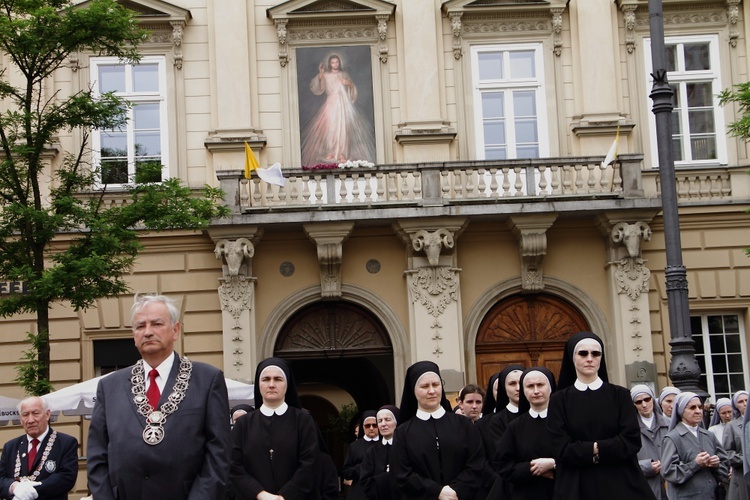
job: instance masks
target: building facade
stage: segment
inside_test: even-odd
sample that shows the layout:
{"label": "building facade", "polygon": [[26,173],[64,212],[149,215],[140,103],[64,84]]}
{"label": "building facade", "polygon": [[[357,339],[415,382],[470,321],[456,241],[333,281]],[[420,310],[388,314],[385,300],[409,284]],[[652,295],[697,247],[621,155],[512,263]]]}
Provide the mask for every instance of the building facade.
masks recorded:
{"label": "building facade", "polygon": [[[204,231],[143,234],[144,249],[129,279],[133,292],[163,292],[180,300],[185,327],[178,347],[186,356],[221,367],[229,378],[252,382],[257,362],[273,354],[291,360],[306,402],[322,424],[348,402],[365,409],[399,401],[406,367],[417,360],[430,359],[440,364],[449,393],[472,381],[484,386],[489,376],[511,362],[559,369],[564,341],[577,330],[592,330],[604,337],[611,380],[626,386],[636,383],[667,385],[670,341],[664,270],[666,265],[652,100],[648,2],[644,0],[397,0],[170,0],[125,0],[151,34],[138,66],[82,53],[57,73],[49,88],[66,93],[88,87],[121,93],[135,103],[127,130],[94,131],[92,161],[103,168],[99,182],[111,191],[128,179],[140,161],[161,161],[164,176],[181,178],[191,186],[221,185],[233,214]],[[672,124],[683,256],[688,273],[692,330],[707,391],[716,398],[750,385],[747,353],[750,295],[750,182],[747,144],[725,133],[739,110],[717,105],[717,92],[748,80],[748,4],[739,0],[663,0],[670,83],[676,93]],[[128,313],[133,296],[100,299],[95,307],[78,313],[64,303],[51,310],[52,382],[57,389],[127,364],[133,353]],[[2,319],[1,378],[8,396],[22,396],[12,382],[32,316]],[[279,162],[287,183],[283,187],[243,176],[246,142],[264,167]],[[85,440],[87,423],[64,417],[60,425]],[[62,149],[81,143],[78,135],[60,135]],[[601,163],[617,137],[617,159],[609,165]],[[349,168],[322,168],[349,161]]]}

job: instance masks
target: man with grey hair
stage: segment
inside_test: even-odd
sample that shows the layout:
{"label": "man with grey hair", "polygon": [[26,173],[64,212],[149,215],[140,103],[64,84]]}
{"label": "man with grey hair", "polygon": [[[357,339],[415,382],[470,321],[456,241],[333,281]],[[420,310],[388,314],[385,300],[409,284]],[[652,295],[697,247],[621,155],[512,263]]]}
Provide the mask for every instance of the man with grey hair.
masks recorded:
{"label": "man with grey hair", "polygon": [[39,397],[31,397],[21,401],[18,407],[21,423],[27,433],[4,444],[0,461],[0,497],[18,500],[67,500],[69,491],[74,487],[78,473],[78,443],[76,438],[56,431],[49,426],[50,410],[45,400]]}
{"label": "man with grey hair", "polygon": [[228,395],[223,374],[217,368],[178,356],[173,350],[180,333],[179,310],[173,300],[161,295],[137,295],[130,315],[135,344],[142,357],[133,367],[118,371],[100,381],[88,438],[88,477],[90,489],[95,500],[135,499],[206,500],[223,498],[229,467],[230,434]]}

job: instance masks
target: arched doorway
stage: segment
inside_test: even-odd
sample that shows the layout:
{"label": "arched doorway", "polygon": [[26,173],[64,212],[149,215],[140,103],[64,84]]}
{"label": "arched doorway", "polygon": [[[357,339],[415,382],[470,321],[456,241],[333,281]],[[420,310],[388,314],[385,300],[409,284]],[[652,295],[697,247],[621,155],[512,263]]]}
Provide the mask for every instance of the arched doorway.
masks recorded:
{"label": "arched doorway", "polygon": [[[378,408],[383,405],[394,402],[394,372],[393,349],[389,335],[380,320],[364,307],[343,300],[335,301],[320,301],[306,306],[298,311],[287,320],[281,329],[274,345],[274,355],[289,361],[298,386],[313,385],[337,388],[351,396],[360,411]],[[342,436],[329,432],[327,425],[332,407],[338,413],[337,405],[307,398],[307,403],[314,403],[309,408],[325,436],[335,462],[340,469],[350,436]]]}
{"label": "arched doorway", "polygon": [[518,364],[524,366],[545,366],[558,376],[563,354],[564,344],[571,335],[579,331],[590,330],[589,324],[579,310],[567,301],[549,294],[514,295],[499,302],[486,315],[480,325],[476,342],[476,354],[477,380],[485,383],[492,374],[501,370],[509,364]]}

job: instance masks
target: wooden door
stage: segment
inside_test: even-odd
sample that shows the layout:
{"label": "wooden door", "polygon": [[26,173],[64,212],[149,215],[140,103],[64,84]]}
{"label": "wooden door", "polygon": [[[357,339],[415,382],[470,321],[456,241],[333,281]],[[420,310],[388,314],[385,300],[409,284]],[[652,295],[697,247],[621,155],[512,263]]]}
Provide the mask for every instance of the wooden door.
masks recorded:
{"label": "wooden door", "polygon": [[488,313],[480,325],[476,343],[476,357],[477,375],[480,385],[485,384],[491,375],[500,371],[507,365],[518,364],[525,367],[536,366],[545,366],[558,377],[562,360],[565,341],[576,332],[590,330],[589,324],[580,312],[572,305],[563,299],[547,294],[535,294],[510,297],[496,304]]}

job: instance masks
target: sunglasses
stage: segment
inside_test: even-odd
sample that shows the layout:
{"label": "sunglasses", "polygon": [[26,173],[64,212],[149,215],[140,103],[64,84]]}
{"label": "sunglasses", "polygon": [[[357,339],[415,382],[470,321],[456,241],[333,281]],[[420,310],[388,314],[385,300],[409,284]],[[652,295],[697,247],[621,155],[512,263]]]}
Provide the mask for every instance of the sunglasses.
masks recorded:
{"label": "sunglasses", "polygon": [[378,425],[376,424],[364,424],[363,427],[366,428],[377,428]]}
{"label": "sunglasses", "polygon": [[635,405],[640,405],[646,403],[648,403],[652,401],[652,397],[645,397],[645,398],[635,401],[634,402]]}
{"label": "sunglasses", "polygon": [[594,351],[583,350],[581,350],[577,352],[578,355],[585,358],[589,356],[589,353],[592,357],[597,358],[603,356],[601,351],[592,350]]}

